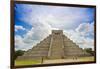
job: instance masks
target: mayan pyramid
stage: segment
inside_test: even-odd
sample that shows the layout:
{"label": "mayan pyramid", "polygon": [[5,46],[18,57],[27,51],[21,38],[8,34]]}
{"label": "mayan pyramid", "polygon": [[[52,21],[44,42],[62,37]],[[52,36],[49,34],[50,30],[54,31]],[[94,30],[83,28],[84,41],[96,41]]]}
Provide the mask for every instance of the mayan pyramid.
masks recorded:
{"label": "mayan pyramid", "polygon": [[52,30],[52,34],[51,34],[35,46],[34,45],[32,49],[30,49],[24,53],[24,55],[18,57],[17,59],[39,59],[43,58],[50,59],[61,59],[74,57],[89,56],[90,54],[86,52],[81,48],[79,48],[79,46],[71,40],[64,35],[62,30]]}

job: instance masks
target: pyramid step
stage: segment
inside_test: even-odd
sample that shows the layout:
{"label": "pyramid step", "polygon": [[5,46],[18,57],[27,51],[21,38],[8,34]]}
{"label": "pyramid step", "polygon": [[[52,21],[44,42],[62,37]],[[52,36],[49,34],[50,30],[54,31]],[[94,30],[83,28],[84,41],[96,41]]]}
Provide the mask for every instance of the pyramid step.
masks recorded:
{"label": "pyramid step", "polygon": [[83,49],[78,46],[80,45],[78,45],[72,40],[68,38],[64,35],[62,30],[53,30],[51,35],[48,36],[44,39],[38,43],[31,49],[25,52],[23,56],[18,57],[18,59],[40,59],[44,57],[50,59],[59,59],[71,57],[71,58],[81,56],[89,56],[91,55],[86,52],[85,53]]}

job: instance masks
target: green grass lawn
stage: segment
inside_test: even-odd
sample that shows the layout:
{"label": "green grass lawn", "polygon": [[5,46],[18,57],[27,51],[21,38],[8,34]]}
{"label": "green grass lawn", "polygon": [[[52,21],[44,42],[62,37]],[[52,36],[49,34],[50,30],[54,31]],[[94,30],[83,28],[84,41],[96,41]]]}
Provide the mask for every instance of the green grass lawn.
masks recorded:
{"label": "green grass lawn", "polygon": [[[77,60],[73,59],[75,60],[71,59],[53,59],[49,60],[51,59],[47,60],[49,59],[44,59],[43,62],[43,64],[50,63],[61,63],[59,62],[63,63],[63,60],[65,62],[66,60],[67,64],[69,62],[83,62],[90,61],[94,61],[94,57],[92,56],[90,57],[78,57]],[[41,60],[16,60],[15,62],[15,66],[28,65],[30,65],[41,64]]]}
{"label": "green grass lawn", "polygon": [[80,59],[79,57],[80,61],[94,61],[94,57],[92,56],[90,57],[80,57]]}
{"label": "green grass lawn", "polygon": [[39,60],[16,60],[15,62],[15,66],[26,65],[31,65],[36,64],[40,64],[42,62]]}

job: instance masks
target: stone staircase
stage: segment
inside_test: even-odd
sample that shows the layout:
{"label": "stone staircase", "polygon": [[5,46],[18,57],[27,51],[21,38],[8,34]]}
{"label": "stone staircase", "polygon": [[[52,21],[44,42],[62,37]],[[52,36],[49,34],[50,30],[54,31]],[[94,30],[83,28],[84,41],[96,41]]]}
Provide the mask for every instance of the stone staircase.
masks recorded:
{"label": "stone staircase", "polygon": [[63,48],[64,50],[63,41],[62,33],[58,33],[52,32],[51,42],[51,46],[50,44],[51,48],[50,46],[48,57],[54,59],[56,59],[61,58],[59,59],[63,58],[64,54],[64,52]]}

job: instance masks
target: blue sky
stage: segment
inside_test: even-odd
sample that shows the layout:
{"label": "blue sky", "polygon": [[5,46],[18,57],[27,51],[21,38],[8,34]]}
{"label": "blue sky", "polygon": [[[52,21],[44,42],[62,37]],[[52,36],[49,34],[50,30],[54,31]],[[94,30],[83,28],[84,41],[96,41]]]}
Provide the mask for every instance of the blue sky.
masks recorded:
{"label": "blue sky", "polygon": [[94,8],[86,8],[72,7],[68,7],[52,6],[37,5],[21,4],[16,4],[15,7],[15,11],[14,9],[15,13],[15,46],[16,50],[20,49],[24,49],[25,50],[29,49],[35,45],[37,45],[35,44],[42,40],[46,37],[51,33],[51,30],[55,30],[53,29],[59,30],[59,29],[64,31],[64,34],[80,46],[80,47],[85,48],[93,48],[94,38],[93,39],[94,35],[94,28],[93,30],[94,22]]}

